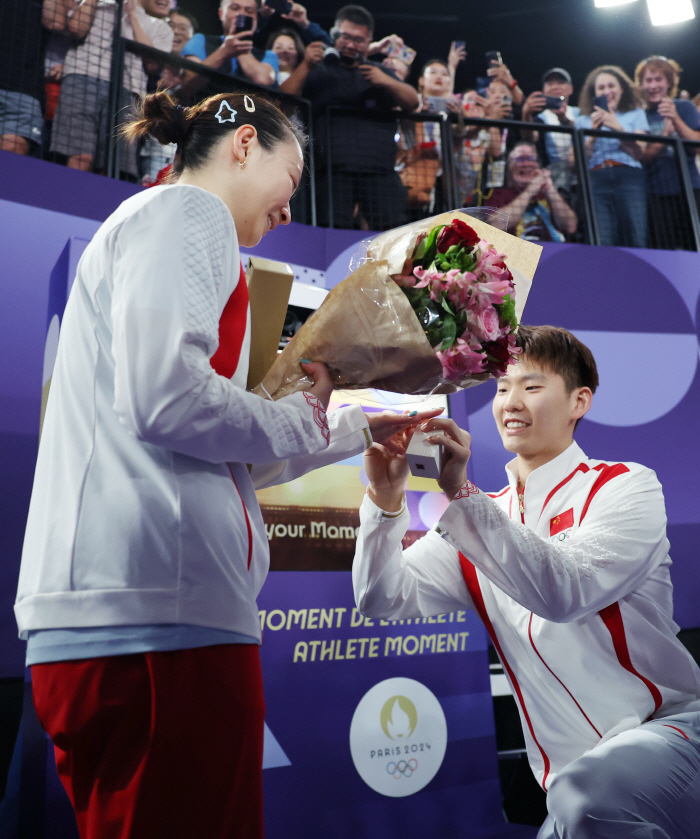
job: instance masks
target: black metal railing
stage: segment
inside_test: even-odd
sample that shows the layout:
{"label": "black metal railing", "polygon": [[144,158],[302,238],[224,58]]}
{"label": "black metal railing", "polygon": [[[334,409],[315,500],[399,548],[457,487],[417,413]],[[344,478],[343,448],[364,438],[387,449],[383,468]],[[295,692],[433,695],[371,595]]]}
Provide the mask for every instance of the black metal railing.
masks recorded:
{"label": "black metal railing", "polygon": [[[259,91],[271,97],[309,136],[306,172],[302,187],[294,198],[293,217],[308,224],[378,229],[465,205],[478,207],[491,200],[489,192],[509,185],[502,176],[507,167],[507,155],[516,140],[533,141],[545,148],[547,135],[570,135],[570,158],[557,164],[565,169],[570,188],[565,195],[577,217],[578,229],[566,239],[593,244],[626,244],[611,237],[609,208],[605,208],[600,183],[629,180],[644,181],[635,210],[637,221],[645,215],[650,234],[647,246],[700,250],[700,175],[693,172],[700,142],[649,134],[642,135],[511,120],[482,119],[451,114],[407,113],[369,107],[359,110],[336,107],[314,108],[313,103],[182,58],[122,37],[123,0],[115,0],[111,47],[106,136],[92,166],[109,177],[136,180],[138,174],[125,162],[125,146],[118,138],[118,128],[124,117],[125,92],[123,81],[126,55],[137,55],[147,67],[168,69],[170,80],[183,77],[184,81],[169,88],[182,104],[190,105],[209,95],[236,90]],[[639,144],[640,165],[634,178],[625,170],[598,173],[601,167],[617,165],[609,160],[591,167],[591,138]],[[481,151],[466,161],[463,140],[484,133],[483,129],[496,129],[504,139],[500,155]],[[482,187],[481,170],[476,191],[465,193],[463,177],[474,160],[491,167],[486,190]],[[49,151],[47,142],[34,144],[33,154],[61,162],[68,160],[60,151]],[[365,154],[359,165],[353,164],[352,136],[362,138],[355,143]],[[41,37],[27,47],[42,53]],[[350,144],[342,142],[343,125],[350,133]],[[152,74],[149,83],[155,89],[159,76]]]}

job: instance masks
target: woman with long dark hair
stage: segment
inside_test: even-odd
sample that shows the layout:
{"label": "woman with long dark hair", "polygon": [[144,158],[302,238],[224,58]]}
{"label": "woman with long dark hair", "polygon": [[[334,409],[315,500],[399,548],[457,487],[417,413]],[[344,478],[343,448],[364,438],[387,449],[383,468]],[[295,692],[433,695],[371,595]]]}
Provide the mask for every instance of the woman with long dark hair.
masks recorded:
{"label": "woman with long dark hair", "polygon": [[150,134],[163,143],[175,143],[174,184],[147,189],[124,202],[101,227],[81,258],[65,313],[41,441],[25,539],[16,609],[21,637],[26,639],[37,715],[54,742],[58,772],[74,806],[82,839],[262,838],[262,765],[264,702],[258,648],[261,638],[256,598],[269,568],[269,547],[253,486],[286,481],[311,468],[358,453],[374,441],[435,413],[367,420],[358,406],[325,415],[333,385],[323,364],[305,363],[312,389],[272,402],[246,392],[250,342],[250,312],[238,246],[254,247],[266,233],[291,220],[289,202],[302,174],[304,139],[276,106],[256,94],[221,94],[184,109],[163,92],[145,98],[140,117],[125,130],[131,140]]}
{"label": "woman with long dark hair", "polygon": [[[626,246],[645,247],[647,240],[647,203],[645,177],[641,162],[643,145],[633,140],[624,140],[613,138],[587,137],[585,143],[600,244]],[[581,93],[579,104],[581,115],[574,121],[577,127],[620,132],[648,134],[649,127],[641,95],[632,81],[620,67],[603,64],[589,73]]]}

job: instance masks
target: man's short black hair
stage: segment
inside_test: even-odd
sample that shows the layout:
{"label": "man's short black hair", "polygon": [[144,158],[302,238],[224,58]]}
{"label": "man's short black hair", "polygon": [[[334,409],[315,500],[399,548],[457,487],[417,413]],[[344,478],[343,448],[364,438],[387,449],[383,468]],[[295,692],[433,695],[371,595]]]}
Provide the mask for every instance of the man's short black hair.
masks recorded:
{"label": "man's short black hair", "polygon": [[348,21],[356,25],[363,26],[367,28],[370,35],[374,34],[374,19],[372,15],[366,8],[359,5],[346,5],[337,12],[335,19],[334,26],[337,27],[344,21]]}
{"label": "man's short black hair", "polygon": [[169,12],[169,17],[175,14],[186,18],[190,23],[194,33],[198,32],[199,28],[198,22],[194,16],[189,12],[182,8],[178,6],[173,9]]}

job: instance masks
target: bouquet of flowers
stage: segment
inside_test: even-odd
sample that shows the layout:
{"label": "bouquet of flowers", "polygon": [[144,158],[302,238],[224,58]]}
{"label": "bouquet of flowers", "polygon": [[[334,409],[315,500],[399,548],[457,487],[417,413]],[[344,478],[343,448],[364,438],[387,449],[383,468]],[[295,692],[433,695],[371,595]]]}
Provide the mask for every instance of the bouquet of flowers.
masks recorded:
{"label": "bouquet of flowers", "polygon": [[401,274],[392,278],[403,290],[442,366],[443,377],[448,381],[457,381],[485,373],[498,377],[503,375],[516,354],[515,334],[518,324],[515,309],[515,288],[512,275],[504,260],[492,244],[480,238],[474,228],[456,217],[450,224],[437,224],[429,231],[418,236],[412,255],[406,261]]}
{"label": "bouquet of flowers", "polygon": [[363,244],[363,255],[351,262],[352,274],[331,290],[321,306],[289,342],[255,392],[274,399],[312,386],[299,362],[303,357],[326,363],[337,389],[373,388],[408,394],[449,393],[505,374],[507,366],[517,355],[515,335],[542,247],[514,237],[461,212],[453,212],[388,231]]}

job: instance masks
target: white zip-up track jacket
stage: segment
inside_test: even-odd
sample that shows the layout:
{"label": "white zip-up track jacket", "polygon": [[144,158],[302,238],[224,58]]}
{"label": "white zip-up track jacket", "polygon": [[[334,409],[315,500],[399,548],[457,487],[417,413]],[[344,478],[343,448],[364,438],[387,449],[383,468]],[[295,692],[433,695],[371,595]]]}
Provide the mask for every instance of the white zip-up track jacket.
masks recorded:
{"label": "white zip-up track jacket", "polygon": [[498,652],[518,704],[530,762],[536,777],[546,791],[557,772],[600,742],[647,720],[700,709],[700,670],[675,635],[679,630],[672,617],[672,593],[664,501],[660,484],[652,471],[635,463],[607,463],[588,459],[575,443],[555,459],[531,473],[524,488],[524,514],[519,509],[514,461],[508,466],[509,486],[490,496],[468,483],[448,507],[437,527],[402,553],[401,540],[409,524],[409,513],[393,514],[380,510],[366,497],[361,510],[361,525],[353,571],[356,604],[363,613],[374,618],[401,619],[440,614],[468,606],[481,617]]}
{"label": "white zip-up track jacket", "polygon": [[316,398],[301,392],[273,403],[246,392],[250,339],[250,313],[241,320],[239,366],[230,380],[216,373],[209,362],[219,344],[219,319],[240,278],[240,260],[233,218],[220,198],[195,186],[177,185],[150,189],[129,199],[103,224],[81,258],[64,317],[39,452],[25,538],[15,612],[21,638],[31,629],[185,623],[228,630],[261,639],[256,598],[269,569],[269,549],[254,487],[288,480],[312,468],[363,451],[368,438],[366,417],[357,406],[327,416]]}

